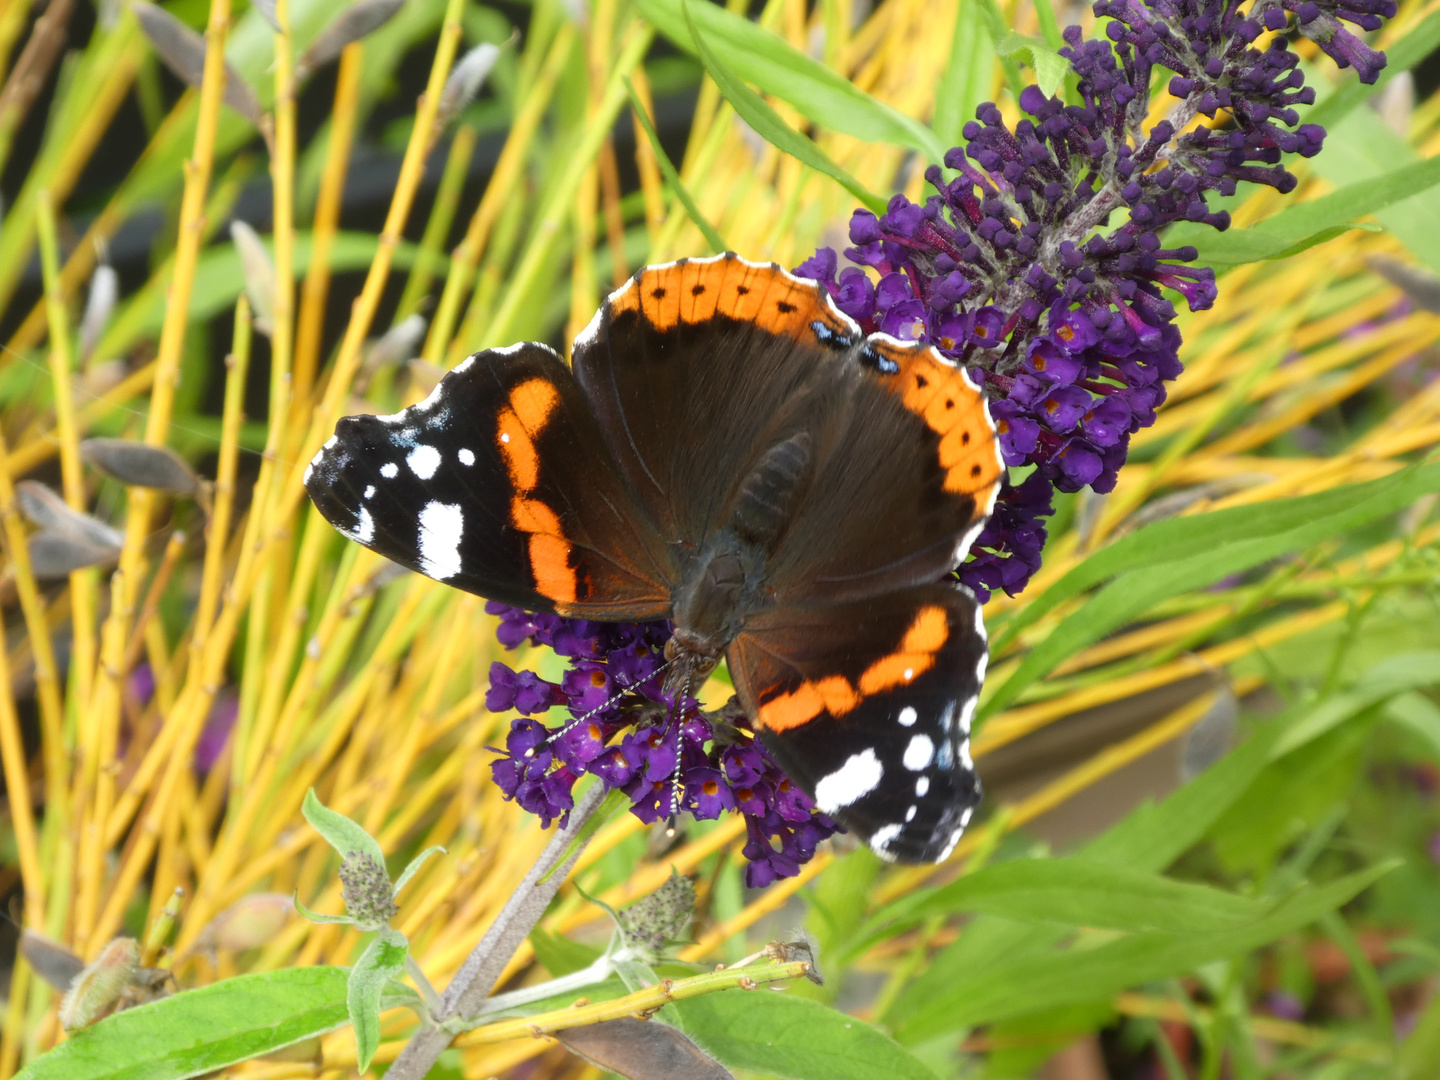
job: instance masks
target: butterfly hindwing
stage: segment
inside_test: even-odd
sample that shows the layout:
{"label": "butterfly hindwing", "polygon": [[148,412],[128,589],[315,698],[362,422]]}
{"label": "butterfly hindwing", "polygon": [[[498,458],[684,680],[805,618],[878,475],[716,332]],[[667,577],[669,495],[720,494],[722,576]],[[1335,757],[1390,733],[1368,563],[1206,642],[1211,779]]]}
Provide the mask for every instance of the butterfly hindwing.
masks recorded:
{"label": "butterfly hindwing", "polygon": [[729,670],[746,709],[780,767],[814,797],[817,807],[862,836],[883,858],[912,862],[936,862],[948,856],[980,800],[980,786],[969,755],[969,727],[983,679],[987,655],[985,634],[973,596],[962,587],[937,584],[902,590],[865,601],[800,608],[778,608],[752,618],[727,651]]}
{"label": "butterfly hindwing", "polygon": [[393,416],[362,415],[345,418],[306,472],[305,484],[318,509],[339,531],[396,562],[448,584],[509,604],[582,618],[638,620],[662,617],[668,609],[672,567],[654,529],[625,493],[588,406],[560,357],[543,345],[525,344],[476,354],[447,375],[428,399]]}

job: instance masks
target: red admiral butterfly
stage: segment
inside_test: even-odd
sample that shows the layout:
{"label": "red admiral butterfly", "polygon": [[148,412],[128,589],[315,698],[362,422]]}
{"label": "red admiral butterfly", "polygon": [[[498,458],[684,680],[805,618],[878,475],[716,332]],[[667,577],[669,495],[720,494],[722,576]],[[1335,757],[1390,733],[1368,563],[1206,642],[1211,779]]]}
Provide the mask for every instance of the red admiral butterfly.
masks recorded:
{"label": "red admiral butterfly", "polygon": [[981,796],[968,751],[969,725],[988,659],[981,611],[969,591],[944,579],[964,556],[994,504],[1002,469],[995,430],[982,395],[964,371],[929,346],[861,332],[816,283],[729,254],[645,268],[608,298],[575,343],[572,369],[544,344],[526,343],[477,353],[456,367],[426,400],[393,416],[349,416],[306,471],[305,483],[319,511],[342,533],[397,562],[467,591],[523,608],[600,621],[674,620],[669,653],[682,679],[708,672],[724,656],[740,698],[775,760],[829,813],[890,859],[936,861],[949,854]]}

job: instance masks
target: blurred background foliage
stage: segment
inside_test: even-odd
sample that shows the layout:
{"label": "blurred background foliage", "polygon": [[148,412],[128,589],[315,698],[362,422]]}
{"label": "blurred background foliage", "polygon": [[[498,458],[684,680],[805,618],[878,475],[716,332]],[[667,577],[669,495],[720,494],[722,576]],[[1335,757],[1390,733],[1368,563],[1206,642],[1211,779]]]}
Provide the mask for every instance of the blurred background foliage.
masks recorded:
{"label": "blurred background foliage", "polygon": [[[307,787],[364,824],[399,861],[433,843],[448,847],[407,889],[397,921],[433,982],[448,979],[543,846],[545,835],[490,784],[487,751],[509,722],[483,709],[487,670],[498,651],[482,601],[390,567],[337,535],[303,501],[299,472],[340,413],[398,409],[475,348],[533,337],[563,348],[609,290],[642,264],[711,250],[662,175],[620,77],[629,77],[700,212],[734,251],[794,266],[821,242],[841,246],[853,196],[756,137],[672,38],[678,6],[665,0],[406,1],[389,21],[292,88],[290,68],[336,13],[320,0],[289,3],[287,35],[238,0],[176,0],[165,9],[192,28],[224,37],[225,58],[260,101],[260,124],[176,78],[123,4],[0,2],[0,432],[0,503],[5,525],[0,731],[8,805],[0,820],[0,884],[15,923],[91,957],[119,931],[145,937],[178,887],[184,895],[174,936],[144,950],[185,988],[244,971],[354,959],[357,934],[291,917],[285,898],[337,911],[334,855],[298,814]],[[586,892],[619,906],[654,889],[674,868],[696,876],[700,910],[686,959],[731,962],[800,926],[817,938],[827,985],[791,988],[881,1025],[939,1077],[1440,1077],[1440,624],[1435,473],[1401,472],[1440,443],[1435,270],[1440,272],[1440,199],[1431,188],[1301,256],[1222,268],[1214,310],[1182,316],[1187,371],[1110,496],[1061,496],[1043,571],[1023,594],[986,607],[995,652],[975,752],[987,790],[986,814],[942,867],[891,868],[841,838],[793,878],[757,894],[743,889],[738,821],[689,825],[671,840],[627,817],[604,827],[574,872]],[[728,7],[952,144],[977,103],[994,98],[1011,121],[1027,71],[995,51],[976,0],[731,0]],[[1351,75],[1316,64],[1310,83],[1345,87],[1349,105],[1287,203],[1270,190],[1236,198],[1236,225],[1433,155],[1440,138],[1440,65],[1419,54],[1358,96]],[[922,155],[843,133],[761,58],[746,76],[869,190],[922,196]],[[16,953],[17,927],[4,928],[0,952],[9,973],[0,1073],[7,1075],[59,1038],[58,996]],[[507,973],[512,986],[581,967],[605,938],[604,917],[569,885]],[[600,1072],[544,1039],[484,1044],[463,1037],[441,1064],[443,1076],[596,1077]],[[79,445],[103,436],[170,447],[191,483],[127,488]],[[438,92],[456,55],[485,41],[502,47],[480,96],[437,123]],[[353,1075],[354,1043],[337,1031],[307,1061],[252,1063],[235,1076]],[[999,14],[1021,35],[1092,18],[1084,7],[1008,0]],[[1407,0],[1379,45],[1435,35],[1435,3]],[[252,226],[282,286],[270,291],[241,253],[229,224]],[[393,1059],[414,1018],[389,1013],[377,1065]],[[112,529],[76,524],[25,479]],[[1245,535],[1257,545],[1227,563],[1217,541]]]}

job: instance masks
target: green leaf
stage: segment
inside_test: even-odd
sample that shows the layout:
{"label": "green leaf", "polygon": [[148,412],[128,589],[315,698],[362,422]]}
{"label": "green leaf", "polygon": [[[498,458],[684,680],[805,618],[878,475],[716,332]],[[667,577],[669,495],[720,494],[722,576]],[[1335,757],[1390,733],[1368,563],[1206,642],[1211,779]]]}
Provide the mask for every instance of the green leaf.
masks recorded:
{"label": "green leaf", "polygon": [[343,967],[316,966],[242,975],[116,1014],[74,1034],[52,1050],[32,1061],[18,1075],[17,1080],[180,1080],[210,1072],[275,1051],[342,1026],[347,1020],[345,996],[348,973]]}
{"label": "green leaf", "polygon": [[665,151],[643,104],[628,77],[621,77],[630,97],[634,113],[644,129],[661,172],[666,182],[693,222],[699,229],[715,254],[730,250],[728,244],[699,209]]}
{"label": "green leaf", "polygon": [[[1331,226],[1296,241],[1275,234],[1264,228],[1234,229],[1200,238],[1196,246],[1199,254],[1196,261],[1198,265],[1226,266],[1287,258],[1333,239],[1349,231],[1360,230],[1377,232],[1383,229],[1375,223],[1358,222]],[[1166,244],[1176,243],[1172,238],[1167,237]]]}
{"label": "green leaf", "polygon": [[964,912],[1000,915],[1011,919],[1130,931],[1163,930],[1179,933],[1219,930],[1261,918],[1266,909],[1255,901],[1206,886],[1181,882],[1139,870],[1077,858],[1057,859],[1020,859],[992,865],[901,904],[900,913],[906,920]]}
{"label": "green leaf", "polygon": [[292,898],[297,910],[308,921],[319,924],[355,925],[355,921],[353,917],[347,914],[331,915],[315,912],[310,909],[298,900],[298,895]]}
{"label": "green leaf", "polygon": [[1288,725],[1277,717],[1200,775],[1157,804],[1141,806],[1082,849],[1080,855],[1090,861],[1161,871],[1202,839],[1216,822],[1245,794],[1270,761],[1274,745]]}
{"label": "green leaf", "polygon": [[672,1003],[685,1031],[697,1044],[728,1067],[789,1080],[935,1080],[935,1073],[891,1038],[865,1022],[818,1003],[788,994],[731,990]]}
{"label": "green leaf", "polygon": [[1303,719],[1288,728],[1273,750],[1272,759],[1280,757],[1327,733],[1349,718],[1377,703],[1413,690],[1440,684],[1440,651],[1422,650],[1393,657],[1376,665],[1344,692],[1333,695],[1307,711]]}
{"label": "green leaf", "polygon": [[1218,232],[1205,225],[1186,223],[1170,228],[1163,237],[1166,248],[1192,244],[1198,249],[1197,265],[1244,263],[1260,258],[1277,258],[1320,242],[1321,235],[1343,227],[1363,216],[1377,212],[1440,183],[1440,158],[1433,158],[1395,169],[1389,173],[1346,185],[1322,197],[1292,207],[1268,219],[1255,229]]}
{"label": "green leaf", "polygon": [[939,139],[944,146],[960,146],[963,141],[962,129],[965,123],[974,118],[977,107],[993,95],[993,77],[996,54],[980,5],[972,0],[960,0],[948,60],[936,93],[934,124]]}
{"label": "green leaf", "polygon": [[875,213],[885,213],[885,202],[853,178],[812,141],[788,126],[762,98],[747,86],[720,61],[701,34],[694,19],[692,9],[710,10],[711,4],[695,4],[690,0],[679,0],[692,39],[706,70],[740,117],[758,134],[779,149],[819,172],[831,177]]}
{"label": "green leaf", "polygon": [[394,883],[392,890],[392,896],[398,895],[429,858],[437,853],[442,854],[448,853],[444,846],[434,845],[421,852],[408,864]]}
{"label": "green leaf", "polygon": [[369,855],[381,867],[385,867],[385,857],[377,841],[358,824],[347,817],[324,806],[311,788],[307,791],[302,807],[303,816],[342,857],[354,852],[359,852]]}
{"label": "green leaf", "polygon": [[996,44],[996,50],[1001,56],[1018,58],[1035,72],[1036,82],[1040,89],[1047,97],[1053,96],[1062,84],[1066,75],[1070,70],[1068,61],[1039,39],[1025,36],[1010,31]]}
{"label": "green leaf", "polygon": [[380,1014],[382,1010],[382,999],[388,983],[403,972],[409,944],[401,933],[385,928],[372,940],[350,973],[346,993],[348,1015],[354,1027],[357,1050],[358,1069],[362,1074],[368,1068],[380,1041]]}
{"label": "green leaf", "polygon": [[1162,521],[1143,527],[1091,556],[1035,600],[1010,623],[993,651],[998,653],[1022,629],[1067,599],[1111,577],[1115,579],[1041,641],[981,709],[986,717],[1008,705],[1026,687],[1075,652],[1116,629],[1161,600],[1208,584],[1289,552],[1301,550],[1408,506],[1421,496],[1440,489],[1440,464],[1411,467],[1381,479],[1312,495]]}
{"label": "green leaf", "polygon": [[[887,143],[917,150],[929,160],[939,163],[945,148],[934,132],[918,121],[866,94],[849,81],[772,33],[712,3],[685,4],[684,0],[639,0],[639,11],[653,26],[682,49],[703,58],[708,51],[735,76],[784,101],[818,125],[873,143]],[[686,30],[691,19],[704,35],[704,44],[697,47],[699,35]]]}
{"label": "green leaf", "polygon": [[553,934],[538,926],[529,933],[529,940],[539,961],[554,979],[588,967],[603,954],[601,949],[574,941],[559,934]]}
{"label": "green leaf", "polygon": [[1009,962],[1003,958],[982,968],[955,971],[946,992],[919,998],[905,992],[888,1015],[897,1021],[896,1037],[907,1043],[937,1037],[985,1023],[1109,997],[1129,987],[1189,973],[1204,964],[1252,950],[1304,926],[1345,903],[1400,863],[1396,861],[1375,866],[1322,887],[1297,892],[1259,919],[1230,928],[1193,935],[1158,932],[1137,933],[1091,948],[1082,945],[1064,952],[1024,956]]}

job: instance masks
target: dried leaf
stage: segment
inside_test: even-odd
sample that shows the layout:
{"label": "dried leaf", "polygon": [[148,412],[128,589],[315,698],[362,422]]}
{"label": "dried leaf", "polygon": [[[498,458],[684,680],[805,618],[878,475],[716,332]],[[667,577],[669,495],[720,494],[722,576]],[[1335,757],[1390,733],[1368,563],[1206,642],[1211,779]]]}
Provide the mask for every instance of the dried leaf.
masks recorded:
{"label": "dried leaf", "polygon": [[294,914],[295,908],[292,896],[273,893],[261,893],[244,897],[221,912],[203,929],[197,941],[197,948],[209,951],[240,951],[261,946],[273,940]]}
{"label": "dried leaf", "polygon": [[[199,88],[203,78],[206,44],[202,36],[168,12],[145,0],[131,0],[131,6],[143,32],[162,61],[186,84]],[[257,127],[262,127],[264,113],[254,89],[227,61],[225,65],[226,79],[223,101]]]}
{"label": "dried leaf", "polygon": [[65,1032],[71,1032],[89,1026],[117,1006],[139,972],[140,945],[134,938],[122,937],[109,942],[91,964],[87,965],[72,983],[61,1004],[59,1017]]}
{"label": "dried leaf", "polygon": [[1216,699],[1202,718],[1187,732],[1183,742],[1180,769],[1182,782],[1187,783],[1206,770],[1228,752],[1234,740],[1238,719],[1239,701],[1229,686],[1222,684],[1216,688]]}
{"label": "dried leaf", "polygon": [[625,1018],[560,1031],[555,1035],[568,1050],[592,1064],[633,1080],[671,1080],[680,1076],[690,1080],[734,1080],[733,1075],[677,1029],[660,1022]]}
{"label": "dried leaf", "polygon": [[1386,125],[1400,137],[1408,139],[1415,105],[1415,87],[1413,75],[1410,71],[1402,71],[1391,78],[1373,100],[1375,108]]}
{"label": "dried leaf", "polygon": [[272,28],[277,33],[282,31],[277,17],[275,0],[252,0],[252,6]]}
{"label": "dried leaf", "polygon": [[200,479],[185,460],[168,448],[151,446],[135,441],[111,438],[96,438],[81,441],[81,453],[84,458],[103,473],[128,485],[161,490],[184,496],[196,496],[200,490]]}
{"label": "dried leaf", "polygon": [[1413,303],[1427,311],[1440,312],[1440,278],[1428,270],[1384,256],[1376,255],[1367,260],[1370,269],[1389,282],[1403,290]]}
{"label": "dried leaf", "polygon": [[36,579],[44,581],[61,579],[78,570],[112,564],[119,558],[119,548],[102,547],[53,532],[44,531],[31,535],[26,545],[32,572]]}
{"label": "dried leaf", "polygon": [[230,224],[230,234],[240,258],[246,289],[254,314],[253,321],[256,328],[268,337],[272,334],[274,302],[276,294],[276,272],[270,256],[254,229],[244,221],[236,220]]}
{"label": "dried leaf", "polygon": [[45,982],[56,990],[67,991],[85,967],[83,960],[61,944],[46,936],[29,929],[21,931],[20,946],[21,953],[34,970]]}
{"label": "dried leaf", "polygon": [[79,357],[82,362],[88,360],[107,325],[117,303],[119,294],[119,278],[114,268],[104,262],[95,266],[79,331]]}
{"label": "dried leaf", "polygon": [[361,0],[333,19],[312,43],[296,64],[295,75],[297,80],[302,79],[319,67],[335,59],[346,46],[365,37],[389,21],[402,7],[406,0]]}
{"label": "dried leaf", "polygon": [[469,50],[453,68],[442,92],[437,119],[437,130],[445,127],[465,108],[470,104],[483,86],[500,54],[500,46],[489,43],[482,43]]}
{"label": "dried leaf", "polygon": [[17,484],[16,489],[21,511],[28,520],[55,535],[71,539],[92,547],[103,549],[119,549],[124,543],[123,534],[100,520],[72,509],[59,494],[42,483],[26,480]]}
{"label": "dried leaf", "polygon": [[416,351],[423,340],[428,323],[423,315],[413,314],[392,327],[382,336],[371,343],[366,354],[365,367],[372,371],[382,367],[405,362],[415,357]]}

